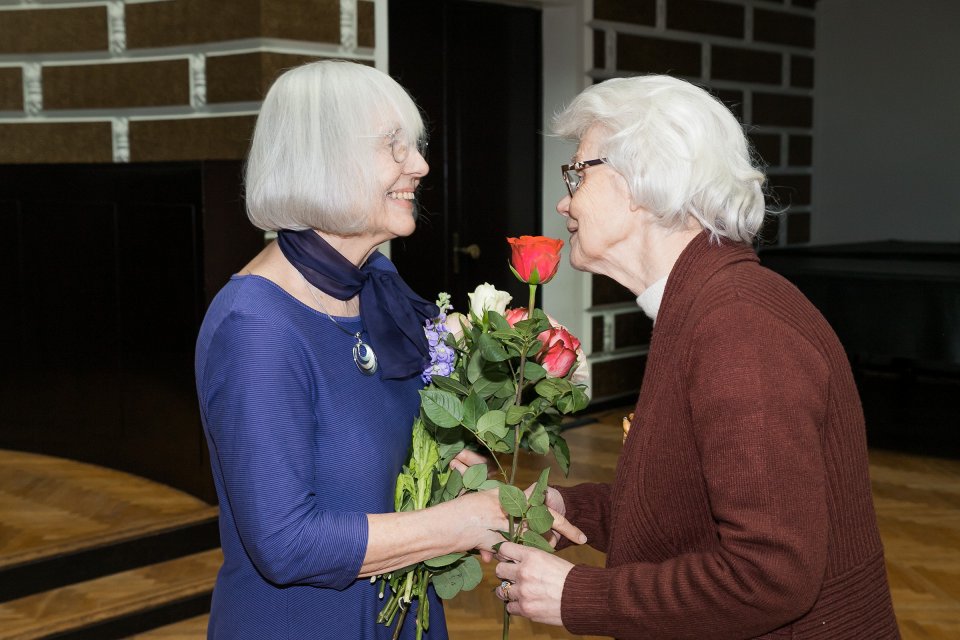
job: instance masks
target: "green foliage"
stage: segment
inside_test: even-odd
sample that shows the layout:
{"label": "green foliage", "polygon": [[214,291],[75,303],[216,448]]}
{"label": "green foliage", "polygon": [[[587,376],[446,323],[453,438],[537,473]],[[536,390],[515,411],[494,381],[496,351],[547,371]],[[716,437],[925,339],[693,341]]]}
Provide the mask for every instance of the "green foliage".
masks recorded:
{"label": "green foliage", "polygon": [[[459,354],[453,372],[448,376],[434,376],[430,385],[421,391],[421,412],[414,426],[410,457],[397,480],[395,503],[397,511],[418,510],[456,498],[465,491],[497,490],[502,509],[508,516],[509,530],[500,532],[504,539],[551,552],[552,548],[544,537],[553,527],[553,518],[545,503],[549,469],[544,469],[529,496],[513,485],[520,450],[540,455],[552,453],[565,475],[570,470],[569,448],[560,433],[562,417],[584,409],[589,401],[583,386],[566,379],[548,377],[546,369],[535,360],[543,346],[538,336],[552,326],[544,311],[534,308],[530,318],[510,325],[502,314],[488,310],[479,319],[471,314],[472,324],[457,341],[448,335],[443,340]],[[381,576],[381,590],[388,584],[391,592],[377,621],[389,625],[405,613],[412,598],[419,598],[418,639],[428,623],[429,607],[425,594],[429,583],[443,600],[453,598],[461,591],[475,588],[483,576],[475,554],[451,553]],[[465,447],[487,454],[490,464],[473,465],[462,474],[448,465]]]}

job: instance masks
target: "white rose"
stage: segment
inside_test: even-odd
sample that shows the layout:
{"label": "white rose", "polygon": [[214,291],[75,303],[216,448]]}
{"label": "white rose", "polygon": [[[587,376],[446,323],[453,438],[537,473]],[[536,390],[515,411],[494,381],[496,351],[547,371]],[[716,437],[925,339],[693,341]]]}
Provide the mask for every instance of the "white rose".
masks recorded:
{"label": "white rose", "polygon": [[470,305],[470,311],[478,318],[482,318],[485,311],[490,310],[495,311],[502,315],[512,298],[510,294],[506,292],[497,290],[494,286],[488,283],[484,283],[476,287],[473,293],[468,294]]}

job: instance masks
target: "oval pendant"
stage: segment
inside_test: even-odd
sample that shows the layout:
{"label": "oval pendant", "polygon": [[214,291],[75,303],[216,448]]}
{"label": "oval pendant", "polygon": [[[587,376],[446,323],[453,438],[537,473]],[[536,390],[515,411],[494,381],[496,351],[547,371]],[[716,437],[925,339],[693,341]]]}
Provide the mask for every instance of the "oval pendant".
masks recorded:
{"label": "oval pendant", "polygon": [[372,348],[358,339],[358,343],[353,346],[353,358],[360,372],[366,375],[372,375],[376,372],[378,365],[376,356]]}

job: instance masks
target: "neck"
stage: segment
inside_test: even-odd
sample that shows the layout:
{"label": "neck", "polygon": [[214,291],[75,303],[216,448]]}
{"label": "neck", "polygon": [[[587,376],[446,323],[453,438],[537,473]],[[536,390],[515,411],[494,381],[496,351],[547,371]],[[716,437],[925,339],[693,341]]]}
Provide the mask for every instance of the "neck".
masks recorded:
{"label": "neck", "polygon": [[348,236],[341,236],[315,230],[326,242],[357,267],[363,265],[380,243],[366,235]]}
{"label": "neck", "polygon": [[680,230],[666,228],[649,220],[644,222],[638,232],[629,235],[629,245],[619,252],[625,259],[619,261],[615,272],[606,274],[625,286],[637,296],[643,293],[648,287],[669,274],[680,255],[686,247],[701,231],[699,223]]}

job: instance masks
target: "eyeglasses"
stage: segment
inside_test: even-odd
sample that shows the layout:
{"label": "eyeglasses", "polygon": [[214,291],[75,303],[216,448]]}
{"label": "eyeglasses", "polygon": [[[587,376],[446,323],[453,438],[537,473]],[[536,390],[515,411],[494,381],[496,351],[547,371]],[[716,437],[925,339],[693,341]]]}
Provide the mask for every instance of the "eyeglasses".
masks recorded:
{"label": "eyeglasses", "polygon": [[563,180],[571,197],[572,197],[583,181],[583,176],[580,174],[585,168],[606,163],[608,158],[598,158],[600,159],[586,160],[577,162],[570,164],[566,164],[561,166]]}
{"label": "eyeglasses", "polygon": [[[390,132],[373,136],[361,136],[364,137],[382,137],[388,139],[393,159],[397,163],[401,163],[405,162],[409,155],[410,145],[406,138],[402,136],[402,129],[398,128]],[[422,139],[417,141],[416,147],[418,152],[425,158],[427,153],[428,143]]]}

